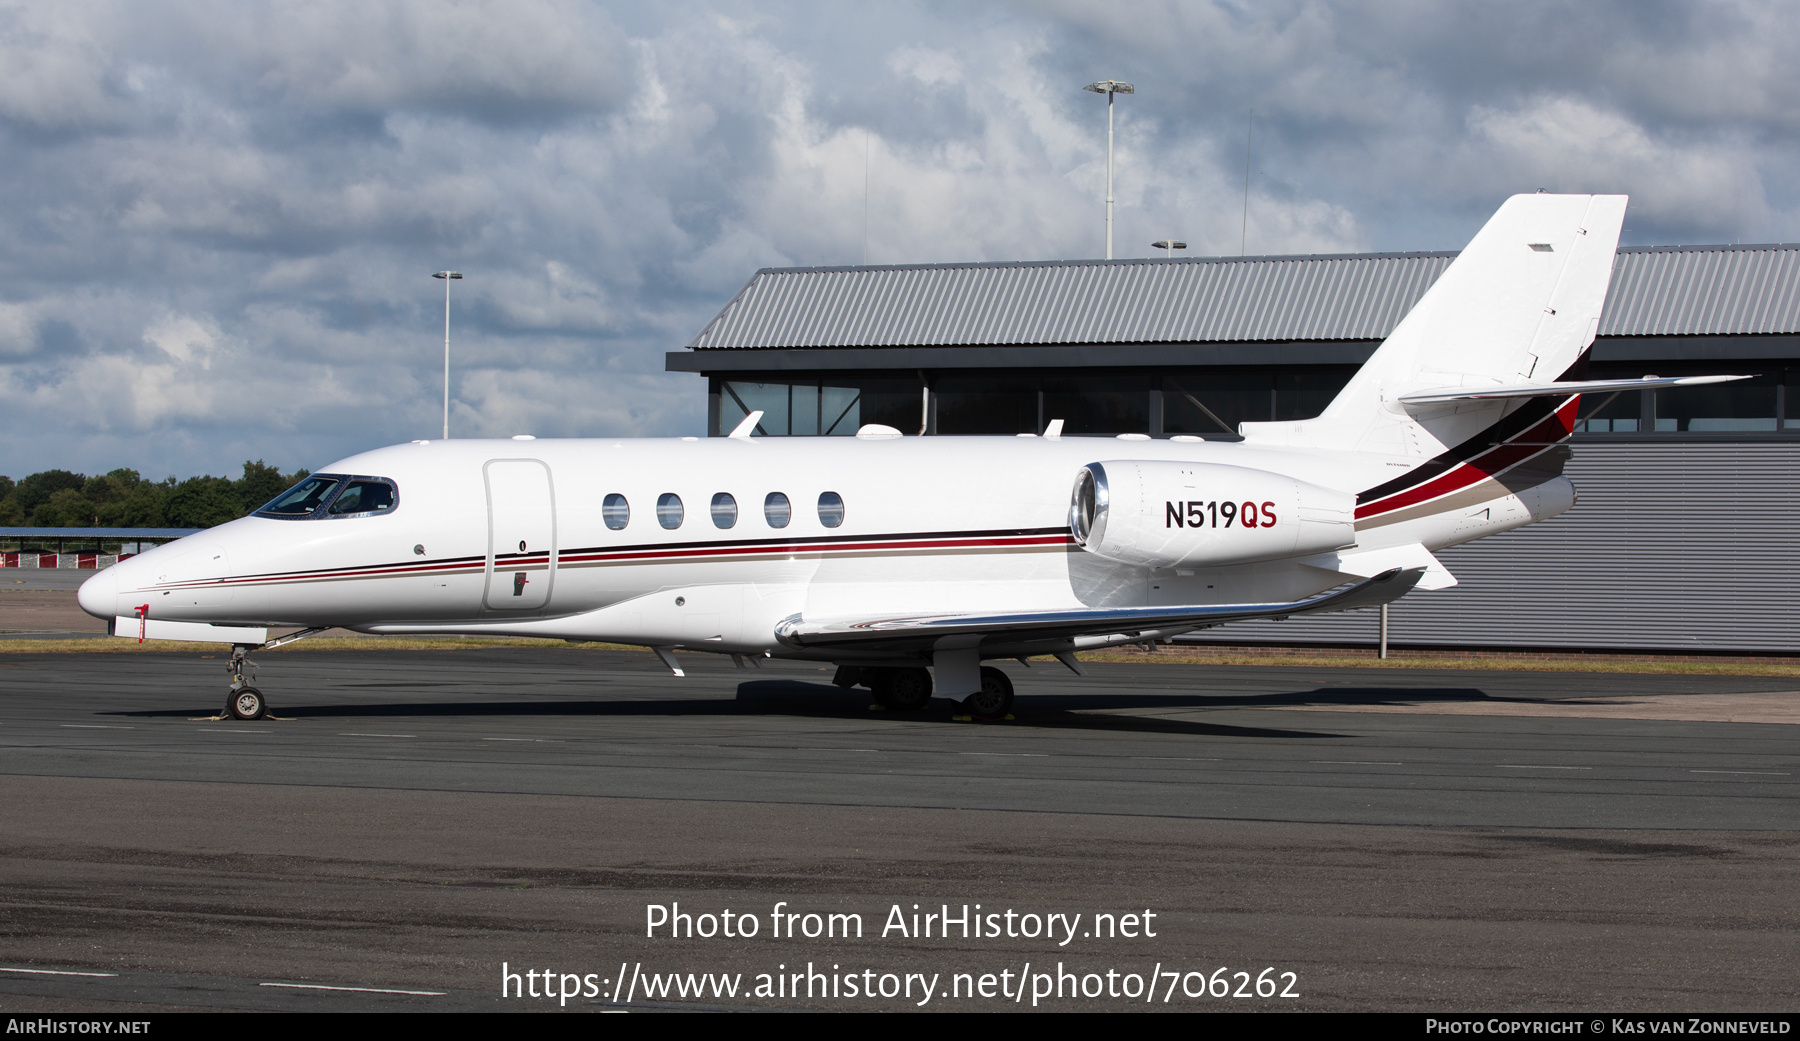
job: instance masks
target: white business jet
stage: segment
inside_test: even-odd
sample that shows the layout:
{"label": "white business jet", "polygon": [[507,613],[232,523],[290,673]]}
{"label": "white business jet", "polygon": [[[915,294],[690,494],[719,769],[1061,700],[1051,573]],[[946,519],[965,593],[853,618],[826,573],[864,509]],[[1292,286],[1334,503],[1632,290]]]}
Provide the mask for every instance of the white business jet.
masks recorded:
{"label": "white business jet", "polygon": [[[1051,654],[1079,673],[1074,651],[1164,639],[1230,621],[1362,608],[1455,583],[1432,551],[1561,514],[1576,498],[1562,468],[1580,394],[1690,384],[1742,377],[1581,381],[1609,283],[1626,197],[1534,194],[1509,199],[1317,419],[1243,425],[1241,443],[1061,436],[1059,420],[1038,436],[905,438],[892,428],[866,425],[854,438],[752,438],[758,413],[725,438],[419,441],[355,455],[315,473],[252,515],[156,549],[99,573],[80,588],[79,603],[122,637],[210,640],[233,645],[228,714],[257,719],[268,704],[244,678],[245,653],[334,627],[375,634],[502,635],[645,645],[679,676],[676,649],[732,654],[741,667],[767,656],[837,664],[839,686],[869,686],[876,702],[901,711],[922,708],[933,694],[960,700],[976,717],[1003,717],[1013,701],[1009,677],[983,661]],[[270,642],[268,628],[294,626],[302,631]]]}

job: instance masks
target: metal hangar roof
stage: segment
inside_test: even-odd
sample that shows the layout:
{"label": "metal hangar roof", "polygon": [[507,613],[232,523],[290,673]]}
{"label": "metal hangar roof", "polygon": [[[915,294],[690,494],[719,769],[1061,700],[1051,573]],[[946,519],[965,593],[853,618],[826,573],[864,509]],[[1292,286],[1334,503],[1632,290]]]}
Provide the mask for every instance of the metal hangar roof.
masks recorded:
{"label": "metal hangar roof", "polygon": [[[1458,254],[1449,252],[1247,257],[762,269],[687,346],[698,350],[761,348],[854,348],[915,346],[1377,340],[1385,337]],[[1800,245],[1780,244],[1620,248],[1599,333],[1603,336],[1800,334]]]}

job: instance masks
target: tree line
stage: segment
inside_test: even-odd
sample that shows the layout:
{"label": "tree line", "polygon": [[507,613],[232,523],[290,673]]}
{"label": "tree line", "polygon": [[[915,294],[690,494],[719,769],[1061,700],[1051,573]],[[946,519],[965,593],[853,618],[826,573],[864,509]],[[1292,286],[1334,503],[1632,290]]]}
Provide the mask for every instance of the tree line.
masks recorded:
{"label": "tree line", "polygon": [[160,481],[145,480],[136,470],[118,469],[94,477],[58,469],[35,473],[17,481],[0,475],[0,526],[67,527],[145,527],[206,528],[247,515],[310,473],[305,468],[288,475],[259,460],[245,462],[241,479],[205,475],[178,481],[173,475]]}

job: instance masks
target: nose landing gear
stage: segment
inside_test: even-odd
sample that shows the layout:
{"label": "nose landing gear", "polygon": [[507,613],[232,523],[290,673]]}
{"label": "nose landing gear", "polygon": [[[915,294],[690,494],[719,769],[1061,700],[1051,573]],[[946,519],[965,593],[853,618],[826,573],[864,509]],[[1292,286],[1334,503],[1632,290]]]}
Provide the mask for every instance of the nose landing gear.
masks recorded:
{"label": "nose landing gear", "polygon": [[231,682],[226,704],[217,718],[249,721],[268,718],[269,707],[264,695],[245,678],[246,666],[254,679],[256,666],[247,656],[250,651],[270,649],[324,632],[331,627],[316,625],[258,645],[234,644],[227,669]]}
{"label": "nose landing gear", "polygon": [[227,670],[232,679],[226,705],[220,716],[240,720],[257,720],[265,717],[268,710],[267,702],[260,691],[249,684],[244,675],[247,666],[254,678],[256,665],[246,657],[252,645],[234,644]]}

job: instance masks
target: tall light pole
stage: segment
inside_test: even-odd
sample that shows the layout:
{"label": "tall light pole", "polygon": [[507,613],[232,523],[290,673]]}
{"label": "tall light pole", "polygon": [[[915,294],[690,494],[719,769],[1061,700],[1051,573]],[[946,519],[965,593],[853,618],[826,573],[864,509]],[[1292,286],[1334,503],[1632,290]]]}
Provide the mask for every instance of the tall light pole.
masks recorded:
{"label": "tall light pole", "polygon": [[1114,142],[1113,97],[1115,93],[1133,94],[1135,90],[1131,84],[1113,80],[1105,80],[1086,85],[1085,90],[1106,95],[1108,104],[1107,182],[1106,195],[1106,259],[1113,260],[1114,200],[1113,182],[1114,178]]}
{"label": "tall light pole", "polygon": [[443,438],[447,440],[449,436],[448,420],[450,379],[449,374],[450,322],[450,280],[458,280],[464,277],[461,273],[453,271],[439,271],[432,277],[445,280],[445,326],[444,349],[444,388],[443,411]]}

